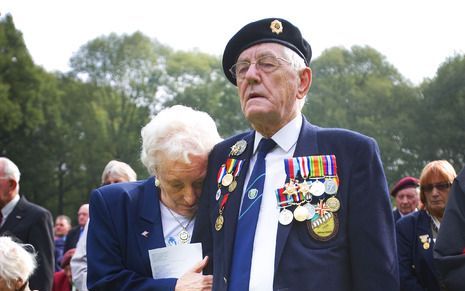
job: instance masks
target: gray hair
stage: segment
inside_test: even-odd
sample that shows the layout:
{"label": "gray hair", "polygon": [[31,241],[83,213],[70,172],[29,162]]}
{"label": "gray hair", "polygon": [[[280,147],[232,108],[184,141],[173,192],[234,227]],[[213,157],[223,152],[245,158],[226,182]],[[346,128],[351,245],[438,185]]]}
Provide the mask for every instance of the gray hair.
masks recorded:
{"label": "gray hair", "polygon": [[[285,46],[283,46],[284,52],[284,54],[289,61],[291,62],[291,65],[295,70],[298,75],[304,68],[308,67],[305,63],[304,59],[291,49]],[[306,101],[306,95],[304,98],[297,100],[300,109],[301,111]]]}
{"label": "gray hair", "polygon": [[20,279],[25,284],[34,271],[37,265],[36,258],[36,254],[28,252],[25,248],[29,248],[34,249],[31,245],[16,243],[9,237],[3,235],[0,239],[0,278],[3,278],[8,288],[13,288],[16,280]]}
{"label": "gray hair", "polygon": [[137,179],[137,175],[133,169],[126,163],[115,160],[111,160],[105,167],[101,178],[101,183],[104,184],[107,178],[112,175],[115,176],[123,178],[129,182],[138,180]]}
{"label": "gray hair", "polygon": [[195,110],[189,107],[180,105],[176,105],[169,108],[164,109],[157,114],[141,131],[142,141],[141,160],[151,175],[155,175],[160,164],[163,163],[162,158],[175,161],[182,161],[186,163],[190,162],[189,155],[208,155],[213,146],[221,140],[214,121],[207,113]]}
{"label": "gray hair", "polygon": [[17,166],[9,159],[5,157],[0,157],[0,165],[3,165],[4,178],[7,178],[14,179],[18,184],[20,180],[20,172]]}

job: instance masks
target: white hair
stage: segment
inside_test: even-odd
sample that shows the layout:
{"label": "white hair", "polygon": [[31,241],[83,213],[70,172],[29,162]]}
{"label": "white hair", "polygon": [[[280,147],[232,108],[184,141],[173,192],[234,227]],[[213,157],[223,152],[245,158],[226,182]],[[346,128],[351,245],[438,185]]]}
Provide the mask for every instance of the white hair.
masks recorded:
{"label": "white hair", "polygon": [[[284,50],[284,54],[289,61],[291,62],[291,66],[294,68],[296,73],[300,74],[301,71],[307,67],[308,67],[305,62],[303,58],[294,51],[291,49],[285,46],[283,46]],[[298,106],[301,111],[306,101],[306,95],[304,98],[300,99],[297,100]]]}
{"label": "white hair", "polygon": [[34,248],[30,245],[22,244],[14,242],[10,237],[2,236],[0,239],[0,278],[4,279],[8,288],[13,288],[16,280],[20,279],[25,284],[34,271],[37,265],[35,253],[28,252],[25,248]]}
{"label": "white hair", "polygon": [[176,161],[190,162],[189,155],[208,155],[213,146],[221,140],[214,121],[207,113],[195,110],[189,107],[180,105],[176,105],[169,108],[164,109],[157,114],[141,131],[142,141],[141,160],[150,174],[155,175],[160,164],[164,162],[161,159]]}
{"label": "white hair", "polygon": [[18,184],[20,180],[20,172],[17,166],[9,159],[5,157],[0,157],[0,165],[3,164],[4,179],[5,178],[7,178],[14,179]]}
{"label": "white hair", "polygon": [[133,169],[126,163],[115,160],[111,160],[105,167],[103,172],[102,174],[101,183],[104,184],[106,180],[109,176],[116,176],[124,179],[129,182],[138,180],[137,179],[137,175]]}

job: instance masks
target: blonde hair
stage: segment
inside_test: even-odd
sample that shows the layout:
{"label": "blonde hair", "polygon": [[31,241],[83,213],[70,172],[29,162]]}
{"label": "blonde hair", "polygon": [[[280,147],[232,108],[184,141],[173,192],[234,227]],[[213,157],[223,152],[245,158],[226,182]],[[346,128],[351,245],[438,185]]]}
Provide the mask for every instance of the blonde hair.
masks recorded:
{"label": "blonde hair", "polygon": [[431,183],[432,177],[438,176],[442,178],[446,182],[452,183],[456,176],[456,172],[452,165],[448,161],[444,160],[436,160],[432,161],[425,166],[422,171],[419,179],[420,183],[420,198],[422,203],[426,205],[426,197],[424,191],[421,186]]}

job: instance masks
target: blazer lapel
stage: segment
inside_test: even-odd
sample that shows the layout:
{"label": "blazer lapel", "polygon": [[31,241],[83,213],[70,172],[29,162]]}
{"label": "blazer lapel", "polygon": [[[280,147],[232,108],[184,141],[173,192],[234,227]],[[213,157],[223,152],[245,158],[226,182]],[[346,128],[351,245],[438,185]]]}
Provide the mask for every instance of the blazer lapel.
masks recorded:
{"label": "blazer lapel", "polygon": [[161,218],[160,207],[160,189],[154,185],[155,178],[153,177],[147,180],[143,185],[143,190],[140,196],[138,203],[134,204],[137,208],[133,209],[134,217],[139,217],[136,221],[136,236],[139,243],[142,258],[147,258],[148,260],[144,265],[148,267],[148,272],[151,273],[150,264],[147,253],[151,249],[165,247],[164,237]]}
{"label": "blazer lapel", "polygon": [[431,227],[431,219],[426,212],[422,212],[418,226],[418,228],[415,239],[418,240],[417,243],[421,244],[420,237],[420,236],[424,235],[428,235],[430,239],[429,246],[429,248],[425,250],[422,248],[417,248],[421,250],[420,251],[424,252],[424,255],[426,263],[429,269],[434,273],[436,272],[434,267],[433,264],[433,251],[434,244],[432,232]]}
{"label": "blazer lapel", "polygon": [[224,255],[225,253],[224,266],[225,274],[229,275],[229,273],[231,262],[231,257],[235,238],[235,234],[237,222],[241,201],[245,178],[250,163],[250,159],[253,153],[254,137],[254,130],[243,138],[247,143],[247,149],[240,155],[236,158],[245,160],[238,178],[237,179],[237,188],[230,194],[224,213],[225,220],[224,229]]}
{"label": "blazer lapel", "polygon": [[[294,154],[294,157],[316,155],[319,153],[318,147],[317,134],[316,127],[307,122],[305,118],[302,115],[303,121],[302,126],[296,146]],[[295,222],[288,225],[283,225],[278,222],[278,228],[276,245],[275,258],[275,272],[276,274],[281,257],[282,253],[292,227]]]}
{"label": "blazer lapel", "polygon": [[25,211],[25,209],[27,201],[25,197],[20,195],[20,199],[12,211],[8,216],[5,222],[1,228],[0,229],[0,233],[3,233],[4,230],[10,232],[16,228],[19,224],[27,215],[27,211]]}

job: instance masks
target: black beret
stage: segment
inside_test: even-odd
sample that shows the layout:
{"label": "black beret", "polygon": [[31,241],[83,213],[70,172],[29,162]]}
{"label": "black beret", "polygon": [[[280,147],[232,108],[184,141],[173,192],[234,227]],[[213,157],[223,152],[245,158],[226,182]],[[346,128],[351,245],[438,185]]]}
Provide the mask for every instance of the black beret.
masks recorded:
{"label": "black beret", "polygon": [[392,195],[390,196],[396,197],[397,193],[401,190],[408,188],[417,188],[419,185],[419,181],[418,179],[413,177],[408,176],[399,180],[392,189],[390,194]]}
{"label": "black beret", "polygon": [[229,71],[229,70],[236,62],[241,53],[248,48],[254,45],[262,43],[272,42],[281,44],[291,49],[304,59],[305,62],[308,66],[311,60],[312,52],[310,45],[303,37],[299,29],[295,26],[286,20],[278,18],[267,18],[250,23],[245,26],[234,35],[229,41],[224,51],[222,64],[224,73],[230,82],[236,85],[236,80]]}

